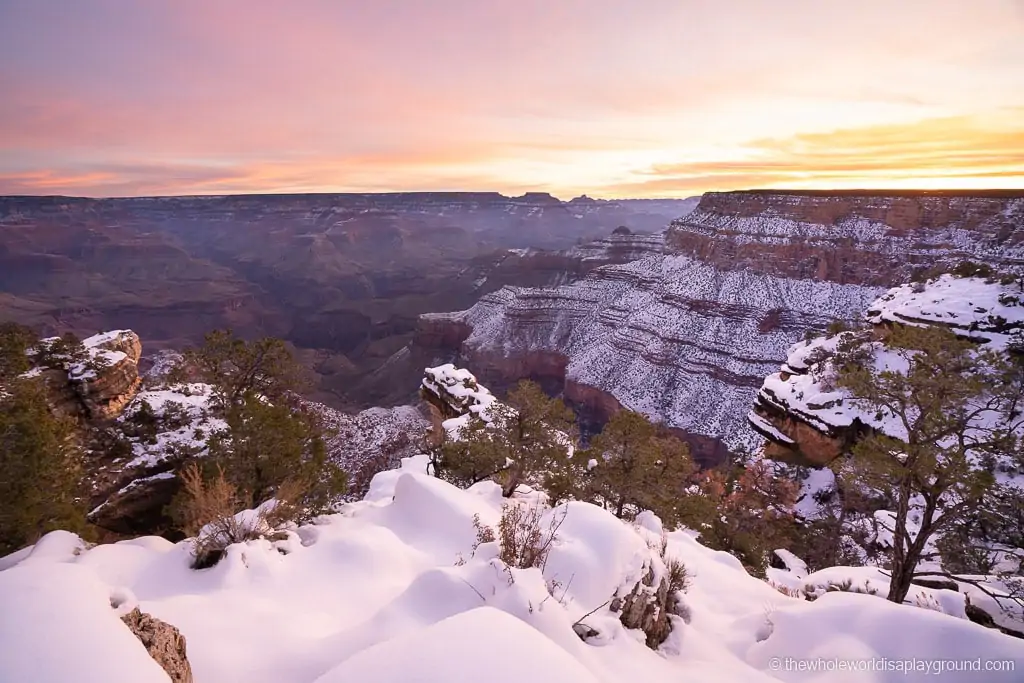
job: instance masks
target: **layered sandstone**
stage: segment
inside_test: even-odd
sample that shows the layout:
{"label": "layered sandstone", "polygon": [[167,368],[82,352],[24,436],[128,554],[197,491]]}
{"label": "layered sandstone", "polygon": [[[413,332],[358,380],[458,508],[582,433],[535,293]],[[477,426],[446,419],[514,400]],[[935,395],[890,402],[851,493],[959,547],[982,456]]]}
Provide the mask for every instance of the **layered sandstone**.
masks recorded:
{"label": "layered sandstone", "polygon": [[618,202],[581,197],[567,203],[542,192],[513,197],[491,192],[264,195],[118,198],[0,197],[0,320],[14,320],[50,335],[71,332],[83,337],[99,329],[130,326],[146,339],[149,350],[198,344],[209,330],[229,328],[245,338],[274,336],[294,344],[320,378],[316,398],[345,408],[405,403],[423,365],[377,373],[382,363],[412,339],[419,313],[467,308],[481,295],[507,284],[542,286],[574,269],[580,277],[597,262],[586,257],[548,258],[553,252],[608,234],[622,224],[636,233],[656,231],[689,208],[685,200]]}
{"label": "layered sandstone", "polygon": [[764,377],[776,370],[793,344],[836,319],[855,320],[886,287],[908,279],[916,267],[955,263],[971,257],[1011,270],[1024,268],[1024,192],[1014,196],[902,193],[847,193],[837,196],[811,193],[753,192],[707,194],[693,213],[670,224],[662,245],[631,261],[600,266],[570,284],[541,288],[505,287],[482,297],[472,308],[456,313],[426,316],[436,338],[445,326],[458,329],[463,342],[448,349],[448,359],[471,368],[490,385],[499,389],[522,377],[541,378],[550,390],[580,397],[581,411],[599,417],[618,405],[644,412],[704,442],[704,460],[724,445],[754,447],[762,442],[745,417]]}
{"label": "layered sandstone", "polygon": [[140,337],[130,330],[116,330],[111,332],[98,334],[83,340],[80,348],[50,352],[51,346],[62,341],[57,338],[42,339],[33,354],[44,365],[34,372],[40,375],[49,389],[51,403],[57,412],[96,421],[106,421],[115,418],[137,394],[141,383],[138,367],[142,349]]}

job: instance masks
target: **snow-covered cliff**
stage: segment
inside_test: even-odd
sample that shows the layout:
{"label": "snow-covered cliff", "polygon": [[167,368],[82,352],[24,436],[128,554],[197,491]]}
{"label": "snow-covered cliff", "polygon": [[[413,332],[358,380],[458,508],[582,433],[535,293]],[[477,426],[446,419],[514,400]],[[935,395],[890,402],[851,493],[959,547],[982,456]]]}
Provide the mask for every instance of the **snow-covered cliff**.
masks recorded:
{"label": "snow-covered cliff", "polygon": [[1024,196],[902,193],[889,194],[748,193],[707,193],[694,213],[670,223],[660,250],[647,244],[638,259],[599,267],[572,283],[548,288],[504,288],[485,296],[468,311],[425,316],[422,322],[434,339],[448,339],[451,358],[470,368],[486,383],[499,388],[523,376],[542,380],[599,421],[621,406],[643,411],[688,433],[699,458],[711,463],[722,456],[721,442],[733,446],[760,442],[744,417],[764,376],[775,371],[790,347],[811,330],[823,330],[832,319],[855,319],[885,288],[907,280],[915,269],[974,258],[1010,270],[1024,268]]}

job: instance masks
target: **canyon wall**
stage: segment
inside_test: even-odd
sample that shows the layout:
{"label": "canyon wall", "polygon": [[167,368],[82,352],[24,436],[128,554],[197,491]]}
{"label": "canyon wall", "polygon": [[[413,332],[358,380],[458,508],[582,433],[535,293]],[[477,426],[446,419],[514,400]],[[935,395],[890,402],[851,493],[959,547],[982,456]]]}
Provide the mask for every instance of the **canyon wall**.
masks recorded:
{"label": "canyon wall", "polygon": [[[1010,271],[1024,268],[1024,193],[894,193],[732,192],[706,194],[694,212],[669,224],[658,246],[647,246],[637,259],[610,262],[565,285],[534,288],[508,286],[487,294],[466,311],[421,316],[420,329],[428,332],[434,357],[455,360],[498,391],[523,376],[541,380],[549,391],[561,391],[595,427],[619,406],[642,411],[689,436],[699,459],[709,465],[721,460],[727,447],[753,447],[762,443],[745,418],[764,376],[776,372],[790,346],[811,331],[822,331],[833,319],[858,319],[868,304],[888,287],[911,278],[919,270],[972,258]],[[438,340],[460,340],[448,346]]]}

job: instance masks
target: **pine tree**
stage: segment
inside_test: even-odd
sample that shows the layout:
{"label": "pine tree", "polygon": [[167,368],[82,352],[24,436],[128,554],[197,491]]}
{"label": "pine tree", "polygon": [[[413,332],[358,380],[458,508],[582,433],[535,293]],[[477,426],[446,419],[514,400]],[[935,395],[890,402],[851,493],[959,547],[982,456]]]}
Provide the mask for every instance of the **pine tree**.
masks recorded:
{"label": "pine tree", "polygon": [[53,415],[46,402],[42,387],[35,380],[13,380],[0,389],[0,556],[35,542],[44,533],[57,529],[82,532],[86,529],[84,504],[79,497],[81,454],[73,421]]}
{"label": "pine tree", "polygon": [[[869,486],[891,502],[894,513],[889,600],[902,604],[908,594],[915,571],[930,540],[977,513],[994,482],[991,460],[1018,448],[1013,435],[1021,420],[1019,408],[1022,392],[1020,373],[1002,354],[979,349],[945,329],[896,326],[887,340],[891,361],[888,368],[878,368],[875,363],[844,363],[835,382],[853,397],[853,403],[887,424],[886,432],[874,430],[854,446],[852,456],[836,463],[837,472],[850,486]],[[911,516],[918,520],[912,527]]]}
{"label": "pine tree", "polygon": [[645,415],[631,411],[620,411],[611,418],[600,434],[593,439],[588,450],[590,457],[598,462],[592,471],[591,492],[609,506],[617,517],[632,516],[641,510],[648,509],[668,521],[677,498],[691,481],[696,469],[690,457],[687,445],[671,435],[662,433]]}

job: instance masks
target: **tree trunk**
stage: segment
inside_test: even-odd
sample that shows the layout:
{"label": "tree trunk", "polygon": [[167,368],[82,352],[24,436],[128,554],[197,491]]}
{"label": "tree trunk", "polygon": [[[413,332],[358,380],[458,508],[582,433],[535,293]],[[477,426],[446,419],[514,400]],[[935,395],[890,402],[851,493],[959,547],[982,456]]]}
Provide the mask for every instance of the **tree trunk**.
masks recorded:
{"label": "tree trunk", "polygon": [[909,509],[911,492],[908,484],[904,483],[900,486],[898,503],[894,523],[890,586],[887,599],[898,604],[902,604],[910,590],[910,583],[917,560],[909,556],[908,550],[906,526]]}
{"label": "tree trunk", "polygon": [[620,496],[616,505],[615,512],[615,516],[620,519],[621,519],[623,515],[624,501],[625,503],[624,497]]}
{"label": "tree trunk", "polygon": [[898,564],[894,552],[894,557],[891,574],[890,587],[887,599],[898,604],[902,604],[905,600],[909,592],[913,575],[913,567],[916,566],[916,560],[911,562],[909,557],[904,556]]}

